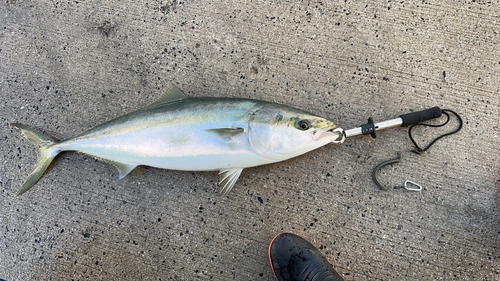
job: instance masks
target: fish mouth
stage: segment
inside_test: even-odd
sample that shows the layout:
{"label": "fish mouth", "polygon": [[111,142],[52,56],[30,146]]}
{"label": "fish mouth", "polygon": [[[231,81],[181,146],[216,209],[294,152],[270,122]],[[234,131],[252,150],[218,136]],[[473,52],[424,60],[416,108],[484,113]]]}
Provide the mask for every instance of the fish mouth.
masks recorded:
{"label": "fish mouth", "polygon": [[335,125],[327,127],[326,128],[318,129],[312,132],[312,139],[315,141],[317,141],[321,139],[326,138],[333,140],[337,140],[337,139],[341,138],[342,134],[340,132],[336,131],[333,131],[338,127]]}

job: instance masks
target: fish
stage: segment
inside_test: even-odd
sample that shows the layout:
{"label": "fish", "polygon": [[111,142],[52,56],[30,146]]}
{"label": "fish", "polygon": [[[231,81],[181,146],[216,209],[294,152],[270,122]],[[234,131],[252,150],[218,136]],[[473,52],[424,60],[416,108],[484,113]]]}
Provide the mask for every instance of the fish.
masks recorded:
{"label": "fish", "polygon": [[140,165],[144,165],[164,169],[190,171],[219,171],[219,179],[220,193],[224,196],[233,188],[243,169],[282,161],[298,156],[333,142],[337,142],[342,136],[342,131],[331,121],[299,109],[276,103],[259,100],[236,98],[190,97],[171,83],[159,99],[145,107],[98,125],[78,135],[62,141],[58,141],[30,127],[17,123],[9,124],[36,147],[37,163],[15,196],[20,196],[36,184],[56,156],[62,151],[77,151],[116,166],[120,180]]}

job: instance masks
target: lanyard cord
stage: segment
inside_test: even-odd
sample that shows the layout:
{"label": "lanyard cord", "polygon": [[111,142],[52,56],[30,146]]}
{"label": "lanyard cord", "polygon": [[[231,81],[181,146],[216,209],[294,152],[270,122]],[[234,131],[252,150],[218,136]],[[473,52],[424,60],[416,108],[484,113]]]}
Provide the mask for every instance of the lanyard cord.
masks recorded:
{"label": "lanyard cord", "polygon": [[[441,112],[447,116],[447,120],[442,124],[436,125],[421,123],[415,124],[409,127],[408,134],[410,139],[414,145],[416,149],[417,150],[412,150],[412,152],[420,154],[424,152],[430,148],[436,141],[446,136],[454,134],[460,131],[462,127],[463,123],[463,122],[460,116],[455,112],[451,110],[445,109],[441,110]],[[458,128],[455,130],[451,132],[442,135],[438,137],[432,141],[423,149],[420,148],[417,144],[412,136],[412,132],[411,134],[412,129],[416,126],[438,127],[446,126],[445,125],[449,122],[450,118],[448,112],[453,114],[458,118],[459,124]]]}

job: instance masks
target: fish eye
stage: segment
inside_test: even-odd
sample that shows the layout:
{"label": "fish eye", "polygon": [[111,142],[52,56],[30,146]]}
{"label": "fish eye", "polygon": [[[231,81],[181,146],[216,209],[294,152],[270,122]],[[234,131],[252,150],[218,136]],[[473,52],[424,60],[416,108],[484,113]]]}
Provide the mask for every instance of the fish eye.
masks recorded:
{"label": "fish eye", "polygon": [[310,127],[309,122],[305,120],[302,120],[297,123],[299,129],[304,131],[309,129]]}

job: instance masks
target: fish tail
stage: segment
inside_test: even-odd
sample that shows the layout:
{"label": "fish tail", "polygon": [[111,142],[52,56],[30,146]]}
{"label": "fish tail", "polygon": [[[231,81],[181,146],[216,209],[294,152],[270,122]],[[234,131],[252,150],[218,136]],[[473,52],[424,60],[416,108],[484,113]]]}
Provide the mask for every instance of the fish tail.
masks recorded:
{"label": "fish tail", "polygon": [[52,161],[55,157],[61,150],[54,147],[54,145],[58,143],[51,137],[47,136],[40,132],[21,124],[17,123],[9,124],[16,129],[20,134],[31,142],[35,146],[37,154],[37,162],[32,171],[20,189],[15,196],[20,196],[31,188],[42,176]]}

